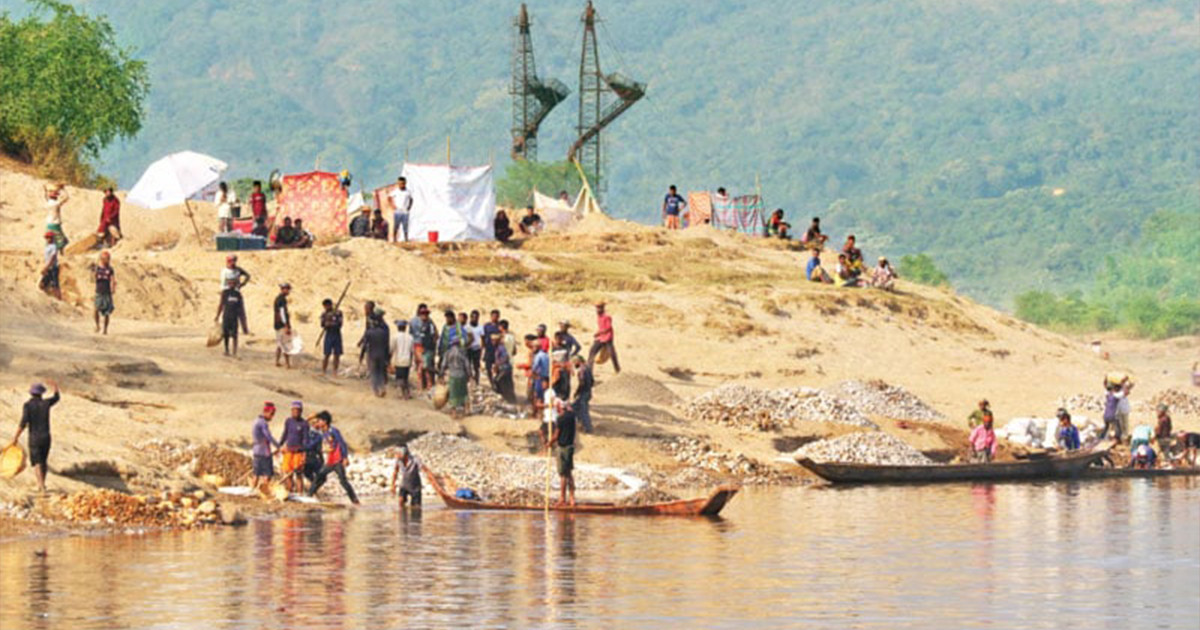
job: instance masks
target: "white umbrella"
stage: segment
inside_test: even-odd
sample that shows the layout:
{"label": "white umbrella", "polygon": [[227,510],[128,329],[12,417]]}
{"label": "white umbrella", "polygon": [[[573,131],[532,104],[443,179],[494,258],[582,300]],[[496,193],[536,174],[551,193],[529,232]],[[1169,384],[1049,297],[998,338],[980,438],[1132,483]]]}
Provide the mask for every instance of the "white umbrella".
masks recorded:
{"label": "white umbrella", "polygon": [[154,210],[182,203],[187,205],[188,215],[192,220],[199,241],[200,237],[188,200],[198,198],[201,193],[219,179],[221,174],[227,167],[226,163],[210,156],[191,151],[184,151],[171,154],[151,164],[126,196],[127,202]]}

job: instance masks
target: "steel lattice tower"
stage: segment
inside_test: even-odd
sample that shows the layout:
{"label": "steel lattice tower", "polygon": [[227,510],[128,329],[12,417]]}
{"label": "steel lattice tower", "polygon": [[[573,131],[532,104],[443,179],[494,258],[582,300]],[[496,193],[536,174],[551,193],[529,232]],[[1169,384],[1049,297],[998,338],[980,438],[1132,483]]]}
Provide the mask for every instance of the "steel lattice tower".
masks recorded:
{"label": "steel lattice tower", "polygon": [[509,92],[513,99],[512,122],[512,145],[511,154],[514,160],[537,161],[537,134],[541,123],[553,107],[565,99],[570,91],[559,81],[552,79],[544,83],[537,76],[530,30],[530,20],[526,5],[522,4],[518,15],[514,20],[514,43],[512,59],[512,79]]}
{"label": "steel lattice tower", "polygon": [[[584,28],[579,78],[578,116],[577,133],[579,138],[583,138],[588,131],[596,128],[601,120],[604,96],[607,89],[605,80],[600,68],[595,27],[595,9],[589,0],[582,17]],[[579,144],[574,156],[588,174],[596,180],[593,184],[596,188],[603,186],[601,175],[601,148],[599,131],[597,130],[588,138]]]}

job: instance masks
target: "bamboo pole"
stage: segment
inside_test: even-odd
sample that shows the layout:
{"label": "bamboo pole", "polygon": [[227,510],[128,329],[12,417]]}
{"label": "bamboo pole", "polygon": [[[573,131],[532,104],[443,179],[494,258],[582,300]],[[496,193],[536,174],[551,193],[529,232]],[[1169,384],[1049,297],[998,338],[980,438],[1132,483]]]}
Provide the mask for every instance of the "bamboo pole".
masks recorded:
{"label": "bamboo pole", "polygon": [[193,226],[195,234],[199,244],[203,247],[203,240],[201,236],[195,219],[193,210],[188,199],[185,199],[185,207],[187,210],[187,214]]}

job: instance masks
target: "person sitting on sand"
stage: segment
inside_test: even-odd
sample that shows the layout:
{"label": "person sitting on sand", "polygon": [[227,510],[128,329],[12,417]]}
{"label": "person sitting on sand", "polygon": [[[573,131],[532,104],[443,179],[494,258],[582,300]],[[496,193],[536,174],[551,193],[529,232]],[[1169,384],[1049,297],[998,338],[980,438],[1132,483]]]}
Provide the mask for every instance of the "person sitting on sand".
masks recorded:
{"label": "person sitting on sand", "polygon": [[977,404],[977,408],[968,415],[968,426],[972,429],[982,424],[985,414],[992,414],[989,401],[986,399],[980,399]]}
{"label": "person sitting on sand", "polygon": [[388,225],[384,219],[381,210],[375,209],[372,214],[372,218],[370,226],[370,237],[379,240],[387,241],[389,236],[389,229]]}
{"label": "person sitting on sand", "polygon": [[370,237],[371,222],[370,209],[368,206],[363,206],[359,215],[353,218],[350,223],[349,228],[351,237]]}
{"label": "person sitting on sand", "polygon": [[556,415],[550,434],[546,440],[545,445],[548,449],[553,445],[556,457],[558,473],[560,480],[560,505],[575,506],[575,485],[573,476],[576,429],[576,415],[561,399],[555,398],[552,404]]}
{"label": "person sitting on sand", "polygon": [[813,282],[832,283],[833,280],[821,265],[820,253],[819,249],[815,248],[811,250],[811,255],[805,270],[806,279]]}
{"label": "person sitting on sand", "polygon": [[295,248],[299,240],[299,234],[294,225],[291,217],[285,217],[283,224],[276,232],[274,247],[279,248]]}
{"label": "person sitting on sand", "polygon": [[494,235],[496,240],[502,243],[507,243],[514,233],[509,219],[505,210],[498,208],[494,220]]}
{"label": "person sitting on sand", "polygon": [[534,207],[531,205],[526,207],[526,213],[518,225],[521,233],[527,236],[533,236],[538,234],[543,230],[544,226],[542,218],[535,211]]}
{"label": "person sitting on sand", "polygon": [[828,237],[821,232],[820,221],[820,217],[813,217],[812,221],[804,236],[802,242],[808,247],[818,250],[823,249]]}
{"label": "person sitting on sand", "polygon": [[48,469],[48,454],[51,447],[50,410],[61,398],[58,386],[54,381],[49,381],[54,393],[49,399],[42,399],[47,387],[40,383],[33,384],[29,390],[30,399],[25,402],[17,431],[11,441],[10,446],[16,446],[22,433],[28,430],[27,441],[30,465],[34,468],[40,493],[46,493],[45,481]]}
{"label": "person sitting on sand", "polygon": [[294,247],[303,249],[312,247],[315,241],[315,238],[313,234],[305,229],[301,218],[297,218],[294,223],[294,226],[296,230],[297,238]]}
{"label": "person sitting on sand", "polygon": [[898,277],[897,273],[886,257],[880,256],[876,267],[872,269],[870,282],[871,286],[889,291],[895,291],[895,281]]}
{"label": "person sitting on sand", "polygon": [[252,444],[253,474],[254,478],[253,487],[258,490],[262,490],[270,482],[274,475],[273,457],[278,451],[280,444],[271,433],[268,424],[274,417],[276,408],[273,402],[267,401],[264,405],[263,410],[254,422],[252,430]]}
{"label": "person sitting on sand", "polygon": [[97,237],[103,246],[111,248],[122,238],[120,227],[120,202],[112,187],[106,187],[103,202],[99,226],[97,230]]}
{"label": "person sitting on sand", "polygon": [[980,463],[990,463],[994,457],[997,446],[997,439],[993,427],[993,414],[987,410],[983,415],[982,423],[973,429],[969,436],[970,450],[970,461]]}
{"label": "person sitting on sand", "polygon": [[309,489],[307,494],[311,497],[316,495],[331,473],[336,474],[340,484],[352,504],[359,505],[359,500],[347,477],[345,468],[349,463],[349,451],[348,446],[337,428],[332,427],[332,415],[327,411],[320,411],[313,419],[315,427],[323,434],[327,448],[325,464],[317,474],[315,481]]}
{"label": "person sitting on sand", "polygon": [[784,221],[784,211],[781,207],[773,212],[766,225],[766,236],[777,238],[784,240],[790,239],[790,224]]}
{"label": "person sitting on sand", "polygon": [[1059,408],[1056,413],[1059,423],[1056,435],[1056,441],[1059,448],[1066,451],[1074,451],[1079,449],[1081,445],[1079,432],[1072,422],[1070,414],[1063,408]]}
{"label": "person sitting on sand", "polygon": [[[412,507],[419,509],[422,504],[422,484],[420,476],[421,465],[415,456],[411,454],[407,446],[401,446],[396,449],[396,454],[390,486],[391,493],[395,495],[399,490],[399,505],[402,509],[406,503]],[[398,478],[400,482],[397,487]]]}
{"label": "person sitting on sand", "polygon": [[860,284],[858,275],[854,270],[848,259],[847,255],[843,253],[838,255],[838,262],[835,267],[836,284],[841,287],[857,288]]}
{"label": "person sitting on sand", "polygon": [[856,275],[862,273],[864,269],[863,256],[862,251],[856,245],[856,236],[852,234],[847,237],[841,252],[846,255],[848,262],[853,272],[854,270]]}

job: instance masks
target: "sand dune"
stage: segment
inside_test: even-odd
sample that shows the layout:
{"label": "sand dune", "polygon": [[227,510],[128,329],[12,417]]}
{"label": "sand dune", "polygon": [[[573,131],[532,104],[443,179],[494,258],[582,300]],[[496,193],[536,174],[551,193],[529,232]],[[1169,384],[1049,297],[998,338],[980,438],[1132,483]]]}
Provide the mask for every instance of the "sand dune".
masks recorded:
{"label": "sand dune", "polygon": [[[521,334],[542,323],[570,320],[582,342],[594,331],[593,301],[607,299],[615,319],[620,360],[630,374],[613,379],[610,365],[598,368],[597,422],[601,429],[584,456],[608,465],[663,460],[645,436],[698,435],[767,462],[776,453],[775,436],[740,433],[684,422],[668,394],[686,399],[731,380],[759,386],[828,386],[847,379],[880,379],[910,390],[957,424],[980,396],[989,398],[1000,417],[1052,414],[1060,397],[1096,390],[1104,371],[1120,368],[1136,373],[1141,396],[1170,387],[1191,391],[1189,367],[1200,352],[1195,338],[1155,343],[1113,340],[1111,360],[1105,361],[1077,339],[1050,333],[952,293],[901,282],[899,293],[838,289],[802,281],[803,255],[783,245],[699,228],[675,233],[594,216],[570,232],[504,247],[494,244],[397,246],[358,238],[310,250],[241,253],[241,263],[254,277],[246,292],[251,331],[242,359],[230,360],[203,345],[216,308],[219,274],[225,255],[210,246],[216,211],[208,204],[195,204],[204,244],[198,242],[181,206],[154,212],[125,205],[121,219],[128,238],[112,251],[119,286],[110,337],[92,333],[90,254],[64,258],[64,303],[56,302],[36,290],[44,219],[39,178],[0,169],[0,284],[5,296],[0,327],[0,405],[9,410],[12,431],[30,381],[57,377],[68,396],[55,412],[54,469],[102,459],[139,471],[138,442],[155,436],[246,444],[251,421],[263,400],[302,398],[312,407],[330,408],[355,448],[380,446],[424,430],[464,431],[496,448],[513,448],[532,423],[478,417],[457,424],[422,401],[373,400],[362,380],[320,377],[311,354],[289,373],[273,367],[270,305],[280,281],[293,284],[292,311],[310,348],[317,336],[320,301],[352,283],[343,307],[349,344],[359,336],[363,301],[376,300],[393,318],[411,316],[418,302],[460,310],[500,308]],[[76,240],[96,228],[101,198],[98,191],[73,189],[63,214],[66,233]],[[31,476],[0,486],[0,497],[27,490]]]}

